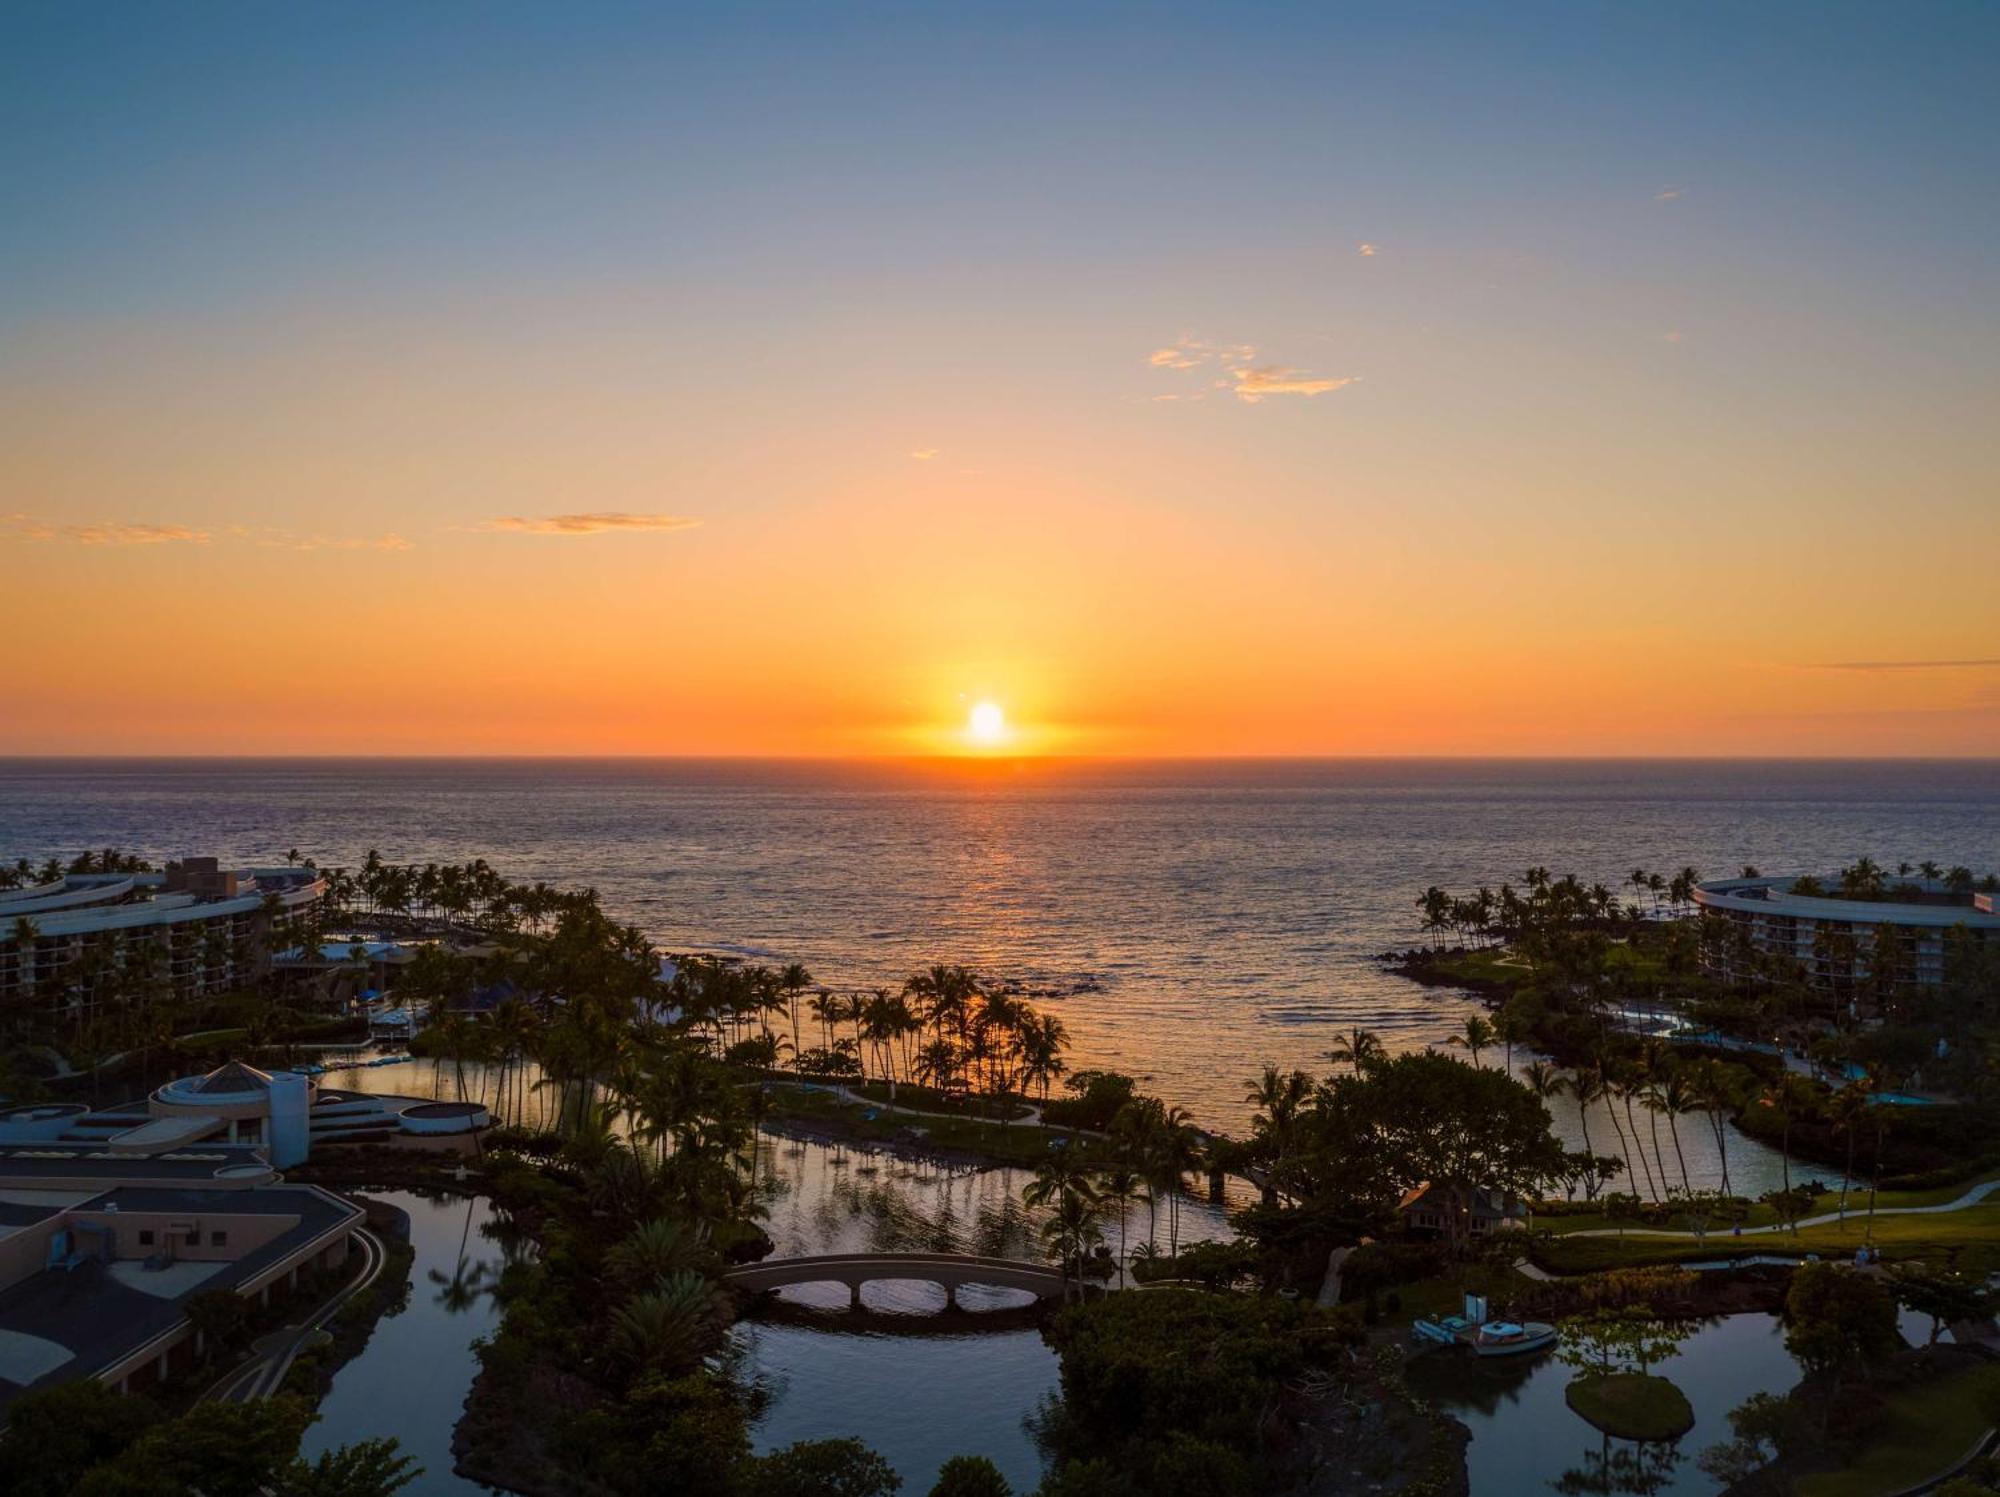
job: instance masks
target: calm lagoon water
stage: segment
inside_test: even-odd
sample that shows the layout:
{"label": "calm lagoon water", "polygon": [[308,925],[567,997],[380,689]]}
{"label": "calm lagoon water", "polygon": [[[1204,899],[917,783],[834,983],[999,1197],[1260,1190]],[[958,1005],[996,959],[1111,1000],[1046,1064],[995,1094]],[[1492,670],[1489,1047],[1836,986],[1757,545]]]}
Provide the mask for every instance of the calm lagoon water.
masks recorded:
{"label": "calm lagoon water", "polygon": [[[743,1375],[762,1385],[770,1399],[752,1434],[760,1452],[803,1439],[859,1435],[895,1465],[909,1490],[926,1491],[942,1461],[954,1454],[984,1454],[1001,1466],[1018,1490],[1030,1490],[1040,1479],[1041,1458],[1024,1424],[1057,1383],[1057,1360],[1036,1329],[1018,1327],[947,1335],[927,1331],[924,1317],[943,1307],[943,1291],[925,1283],[890,1281],[867,1286],[863,1302],[881,1317],[847,1329],[836,1312],[824,1326],[745,1321],[732,1332]],[[765,1135],[760,1140],[759,1175],[769,1230],[779,1255],[880,1250],[965,1252],[1042,1260],[1036,1233],[1043,1216],[1019,1203],[1028,1171],[950,1167]],[[361,1356],[342,1370],[307,1443],[309,1452],[376,1434],[394,1434],[431,1470],[417,1490],[465,1494],[484,1489],[450,1475],[449,1437],[477,1369],[468,1344],[496,1323],[490,1299],[453,1312],[432,1272],[451,1280],[464,1238],[467,1273],[496,1272],[505,1255],[482,1230],[491,1220],[485,1201],[432,1203],[404,1192],[368,1192],[410,1210],[418,1256],[410,1306],[382,1325]],[[456,1078],[449,1069],[415,1061],[328,1072],[325,1084],[409,1095],[456,1095]],[[1230,1236],[1225,1206],[1185,1199],[1179,1212],[1182,1243]],[[801,1285],[779,1293],[796,1306],[844,1313],[848,1291],[836,1285]],[[967,1311],[997,1310],[1026,1304],[1027,1294],[974,1287],[958,1296]],[[1149,1234],[1149,1211],[1135,1204],[1124,1221],[1128,1252]],[[1154,1225],[1164,1250],[1169,1232],[1163,1211]],[[468,1089],[477,1090],[487,1078],[468,1067]],[[1120,1237],[1115,1221],[1106,1230],[1114,1250]]]}
{"label": "calm lagoon water", "polygon": [[507,1255],[488,1232],[494,1217],[485,1199],[433,1198],[407,1191],[363,1191],[408,1213],[415,1256],[407,1304],[381,1319],[362,1353],[341,1369],[301,1447],[305,1456],[370,1437],[394,1436],[424,1470],[409,1491],[446,1497],[493,1490],[453,1474],[452,1435],[478,1368],[470,1343],[497,1327],[500,1313],[482,1286],[499,1273]]}

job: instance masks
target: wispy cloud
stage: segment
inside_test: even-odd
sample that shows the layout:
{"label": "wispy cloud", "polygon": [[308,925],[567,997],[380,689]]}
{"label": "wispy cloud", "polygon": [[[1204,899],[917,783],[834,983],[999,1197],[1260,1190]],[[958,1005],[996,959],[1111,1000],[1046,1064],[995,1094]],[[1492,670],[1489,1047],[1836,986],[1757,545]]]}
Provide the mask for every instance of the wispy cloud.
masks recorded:
{"label": "wispy cloud", "polygon": [[1653,195],[1655,201],[1664,202],[1676,200],[1684,196],[1688,190],[1683,186],[1664,187]]}
{"label": "wispy cloud", "polygon": [[1251,404],[1270,396],[1289,395],[1311,397],[1341,389],[1355,382],[1357,377],[1322,378],[1310,377],[1307,372],[1280,365],[1267,365],[1259,367],[1240,367],[1230,370],[1235,377],[1234,392],[1241,401]]}
{"label": "wispy cloud", "polygon": [[1379,252],[1378,246],[1371,242],[1363,242],[1358,245],[1357,252],[1361,257],[1375,257]]}
{"label": "wispy cloud", "polygon": [[[1357,381],[1357,376],[1325,377],[1283,364],[1256,364],[1257,350],[1253,345],[1209,342],[1184,335],[1169,347],[1160,348],[1149,356],[1148,363],[1157,369],[1183,371],[1213,364],[1221,366],[1222,377],[1205,378],[1208,388],[1233,392],[1243,403],[1254,403],[1272,396],[1312,397],[1344,388]],[[1165,401],[1177,398],[1170,395],[1154,397]],[[1198,392],[1183,398],[1200,399]]]}
{"label": "wispy cloud", "polygon": [[153,545],[175,543],[205,544],[211,539],[209,532],[181,525],[125,522],[53,523],[20,512],[0,516],[0,529],[19,538],[36,541],[65,541],[77,544],[99,546]]}
{"label": "wispy cloud", "polygon": [[1663,341],[1672,344],[1680,344],[1683,340],[1683,334],[1678,330],[1670,330],[1663,335]]}
{"label": "wispy cloud", "polygon": [[1818,670],[1862,672],[2000,669],[2000,657],[1934,660],[1893,660],[1828,662],[1812,664],[1806,668]]}
{"label": "wispy cloud", "polygon": [[587,512],[536,517],[514,516],[498,517],[476,528],[484,530],[541,535],[577,536],[613,532],[667,532],[696,528],[702,522],[692,518],[659,513]]}
{"label": "wispy cloud", "polygon": [[343,537],[312,533],[302,533],[270,527],[238,530],[255,544],[263,548],[299,551],[344,550],[402,551],[412,549],[411,543],[400,535],[389,533],[376,537]]}
{"label": "wispy cloud", "polygon": [[935,459],[939,454],[939,449],[932,447],[912,449],[908,455],[911,459],[919,461],[929,461]]}

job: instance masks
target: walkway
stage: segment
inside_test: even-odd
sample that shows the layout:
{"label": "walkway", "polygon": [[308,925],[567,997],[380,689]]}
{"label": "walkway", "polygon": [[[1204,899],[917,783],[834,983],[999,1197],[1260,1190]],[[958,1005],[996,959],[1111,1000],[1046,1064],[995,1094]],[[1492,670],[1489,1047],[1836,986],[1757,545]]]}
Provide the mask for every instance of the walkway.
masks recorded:
{"label": "walkway", "polygon": [[354,1234],[367,1257],[360,1274],[298,1322],[282,1326],[253,1342],[254,1358],[229,1373],[203,1394],[200,1401],[245,1402],[271,1397],[281,1390],[285,1376],[298,1355],[320,1334],[325,1324],[342,1305],[373,1283],[385,1265],[387,1255],[380,1241],[367,1228],[357,1228]]}
{"label": "walkway", "polygon": [[[1792,1225],[1781,1222],[1743,1229],[1740,1233],[1730,1230],[1712,1231],[1705,1234],[1662,1229],[1630,1228],[1622,1232],[1615,1228],[1592,1229],[1565,1235],[1579,1237],[1621,1236],[1683,1239],[1704,1241],[1791,1231]],[[1958,1211],[1979,1203],[2000,1189],[2000,1177],[1974,1185],[1954,1201],[1924,1206],[1878,1207],[1875,1216],[1938,1214]],[[1837,1223],[1844,1219],[1842,1213],[1835,1211],[1800,1220],[1796,1225],[1802,1228]],[[1844,1218],[1863,1216],[1864,1212],[1850,1207]]]}
{"label": "walkway", "polygon": [[1019,1260],[944,1253],[898,1253],[879,1252],[771,1258],[725,1271],[720,1280],[730,1287],[757,1292],[798,1284],[832,1282],[849,1286],[852,1305],[859,1306],[862,1285],[877,1280],[911,1280],[937,1283],[946,1289],[948,1305],[956,1305],[956,1289],[971,1284],[1025,1290],[1043,1299],[1062,1298],[1067,1287],[1063,1275],[1051,1266]]}
{"label": "walkway", "polygon": [[1348,1256],[1355,1250],[1352,1246],[1334,1248],[1329,1257],[1326,1273],[1317,1301],[1320,1307],[1335,1308],[1340,1302],[1342,1268]]}
{"label": "walkway", "polygon": [[[852,1105],[921,1118],[970,1121],[1006,1127],[1042,1125],[1042,1107],[1023,1098],[1015,1099],[1028,1109],[1026,1115],[1014,1118],[986,1118],[967,1112],[939,1112],[881,1100],[858,1093],[844,1084],[766,1076],[763,1084],[788,1086],[808,1090],[827,1092]],[[1078,1129],[1069,1131],[1084,1133],[1089,1131]]]}

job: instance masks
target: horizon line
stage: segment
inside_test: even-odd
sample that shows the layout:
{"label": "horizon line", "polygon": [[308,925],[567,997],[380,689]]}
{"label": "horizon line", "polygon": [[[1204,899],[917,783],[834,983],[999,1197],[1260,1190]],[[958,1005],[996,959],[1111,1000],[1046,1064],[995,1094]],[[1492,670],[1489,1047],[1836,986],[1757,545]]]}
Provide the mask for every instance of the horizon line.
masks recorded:
{"label": "horizon line", "polygon": [[887,754],[663,753],[289,752],[224,754],[197,751],[156,753],[0,752],[0,763],[257,763],[290,762],[693,763],[991,766],[1212,763],[1547,763],[1551,762],[1714,763],[1929,763],[2000,764],[2000,754],[1592,753],[1346,753],[1020,754],[989,753]]}

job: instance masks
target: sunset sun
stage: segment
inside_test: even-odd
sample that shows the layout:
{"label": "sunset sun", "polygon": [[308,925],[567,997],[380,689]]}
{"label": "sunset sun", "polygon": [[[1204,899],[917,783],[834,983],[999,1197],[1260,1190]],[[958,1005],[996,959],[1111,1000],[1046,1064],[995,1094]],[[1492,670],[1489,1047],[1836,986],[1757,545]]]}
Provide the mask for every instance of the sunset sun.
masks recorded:
{"label": "sunset sun", "polygon": [[998,704],[990,701],[980,701],[971,708],[967,726],[967,736],[974,745],[990,747],[1004,743],[1008,736],[1008,728],[1003,710]]}

